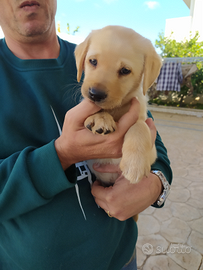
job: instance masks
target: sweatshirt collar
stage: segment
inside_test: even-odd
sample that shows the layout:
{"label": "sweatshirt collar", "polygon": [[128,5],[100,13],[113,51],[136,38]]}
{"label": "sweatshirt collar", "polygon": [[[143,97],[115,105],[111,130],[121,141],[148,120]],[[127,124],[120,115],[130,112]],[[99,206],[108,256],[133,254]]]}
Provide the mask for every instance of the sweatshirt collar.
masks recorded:
{"label": "sweatshirt collar", "polygon": [[35,59],[27,60],[21,59],[17,57],[11,52],[6,43],[5,38],[2,40],[3,44],[2,48],[5,58],[9,64],[16,68],[16,69],[27,70],[39,69],[39,68],[43,69],[47,68],[47,69],[60,67],[63,66],[64,63],[68,53],[67,50],[67,45],[66,47],[63,40],[62,40],[58,37],[60,48],[60,53],[58,58],[54,59]]}

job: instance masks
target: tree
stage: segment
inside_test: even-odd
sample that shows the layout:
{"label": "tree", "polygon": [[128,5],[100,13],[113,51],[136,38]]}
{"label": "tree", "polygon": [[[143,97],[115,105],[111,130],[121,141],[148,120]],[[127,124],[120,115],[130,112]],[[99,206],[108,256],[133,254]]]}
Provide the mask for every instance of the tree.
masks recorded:
{"label": "tree", "polygon": [[[76,35],[74,34],[79,31],[80,26],[77,26],[73,32],[72,33],[72,35]],[[70,26],[68,22],[67,25],[67,30],[68,34],[71,34],[70,31]]]}
{"label": "tree", "polygon": [[160,49],[161,51],[161,55],[163,58],[170,57],[203,57],[203,42],[198,42],[199,37],[200,37],[198,32],[197,31],[193,38],[191,34],[189,40],[185,39],[184,41],[178,42],[174,39],[172,39],[172,32],[170,37],[164,37],[164,33],[162,32],[158,34],[158,38],[155,42],[155,47]]}
{"label": "tree", "polygon": [[[79,31],[80,26],[78,26],[74,29],[76,30],[73,30],[72,34],[70,31],[70,26],[68,22],[67,24],[67,30],[68,34],[72,35],[76,35],[74,34]],[[60,21],[59,23],[58,21],[57,26],[57,30],[60,34],[61,30]]]}
{"label": "tree", "polygon": [[184,105],[183,104],[184,99],[188,96],[191,96],[195,98],[199,95],[202,95],[203,93],[203,68],[200,68],[197,72],[191,75],[191,79],[190,77],[192,88],[189,83],[189,87],[186,82],[181,88],[181,90],[178,94],[179,99],[180,97],[179,103],[180,101],[180,106]]}
{"label": "tree", "polygon": [[[158,38],[155,42],[155,47],[160,49],[162,58],[168,58],[179,57],[183,58],[190,57],[203,57],[203,42],[199,42],[198,40],[200,36],[198,32],[197,31],[193,38],[191,34],[189,40],[185,39],[184,41],[178,42],[174,39],[172,37],[172,32],[170,37],[164,37],[164,33],[162,32],[158,34]],[[194,98],[198,95],[202,95],[203,93],[203,66],[202,62],[200,62],[196,64],[199,69],[196,73],[192,74],[190,80],[191,83],[188,86],[187,82],[181,87],[181,91],[178,93],[179,101],[180,106],[182,106],[185,98],[188,96],[193,96]]]}

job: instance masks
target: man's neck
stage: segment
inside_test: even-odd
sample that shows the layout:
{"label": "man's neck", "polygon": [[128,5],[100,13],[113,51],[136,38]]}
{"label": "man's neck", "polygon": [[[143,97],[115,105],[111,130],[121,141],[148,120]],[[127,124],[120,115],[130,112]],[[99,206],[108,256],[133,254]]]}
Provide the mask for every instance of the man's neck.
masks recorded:
{"label": "man's neck", "polygon": [[60,51],[60,46],[58,40],[58,39],[55,33],[53,33],[53,34],[46,38],[43,37],[43,39],[39,38],[28,38],[23,41],[18,41],[13,39],[8,36],[5,36],[6,41],[7,45],[14,55],[21,59],[54,59],[58,58]]}

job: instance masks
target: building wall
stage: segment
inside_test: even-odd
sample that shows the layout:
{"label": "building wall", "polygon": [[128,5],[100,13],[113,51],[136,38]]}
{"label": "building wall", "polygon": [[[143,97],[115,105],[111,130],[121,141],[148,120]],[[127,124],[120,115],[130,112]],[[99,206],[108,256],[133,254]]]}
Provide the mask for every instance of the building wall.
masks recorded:
{"label": "building wall", "polygon": [[193,34],[197,31],[199,31],[200,37],[202,42],[203,38],[203,0],[191,0],[190,15],[192,17],[191,26],[191,30]]}
{"label": "building wall", "polygon": [[4,37],[4,34],[0,25],[0,39]]}
{"label": "building wall", "polygon": [[166,20],[165,35],[167,37],[170,37],[172,31],[173,33],[172,37],[178,41],[180,41],[184,40],[184,38],[188,39],[192,32],[192,36],[194,36],[197,30],[199,33],[200,37],[199,41],[203,41],[203,0],[189,0],[191,1],[187,1],[187,5],[190,6],[190,16],[186,17],[169,19]]}
{"label": "building wall", "polygon": [[[185,39],[185,38],[188,39],[190,34],[190,31],[187,29],[190,29],[191,23],[191,19],[193,19],[189,16],[187,17],[183,17],[171,19],[167,19],[166,22],[165,31],[165,35],[166,37],[170,37],[170,36],[174,39],[179,42]],[[173,33],[173,34],[170,33],[174,32]]]}

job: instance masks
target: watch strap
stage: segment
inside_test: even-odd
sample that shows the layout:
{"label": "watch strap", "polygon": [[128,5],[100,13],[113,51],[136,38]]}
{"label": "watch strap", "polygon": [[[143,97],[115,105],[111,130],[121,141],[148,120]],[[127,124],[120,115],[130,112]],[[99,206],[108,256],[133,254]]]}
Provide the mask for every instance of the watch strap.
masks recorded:
{"label": "watch strap", "polygon": [[152,205],[156,205],[160,206],[164,203],[170,192],[170,186],[164,175],[161,171],[157,170],[153,170],[150,172],[158,176],[160,180],[161,181],[163,186],[163,190],[162,192],[155,203]]}

